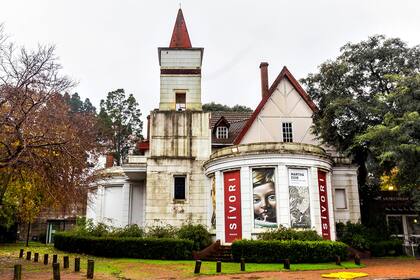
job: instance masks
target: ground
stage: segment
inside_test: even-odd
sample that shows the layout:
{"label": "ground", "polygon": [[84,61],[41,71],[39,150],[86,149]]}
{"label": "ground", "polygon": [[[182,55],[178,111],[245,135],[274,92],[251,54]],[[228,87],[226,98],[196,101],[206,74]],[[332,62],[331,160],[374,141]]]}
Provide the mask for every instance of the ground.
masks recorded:
{"label": "ground", "polygon": [[27,250],[40,253],[40,263],[18,258],[20,247],[24,248],[21,244],[13,245],[0,245],[0,280],[13,279],[13,266],[19,263],[23,266],[23,279],[52,279],[52,265],[43,265],[42,260],[44,252],[50,254],[50,263],[53,254],[58,254],[60,261],[65,254],[70,256],[70,269],[61,269],[61,279],[86,279],[86,265],[87,259],[95,258],[95,279],[109,280],[114,279],[208,279],[216,280],[221,279],[245,279],[249,280],[264,279],[291,279],[295,280],[312,279],[323,279],[320,274],[342,271],[366,272],[369,276],[361,279],[375,279],[388,277],[408,278],[420,278],[420,261],[413,258],[390,258],[362,260],[364,267],[359,267],[349,262],[343,263],[342,268],[333,264],[291,265],[292,270],[296,269],[301,271],[275,271],[283,269],[281,264],[246,264],[247,271],[263,271],[261,272],[239,273],[239,263],[222,263],[222,270],[228,274],[215,275],[215,262],[203,262],[201,275],[193,275],[194,261],[170,261],[127,259],[115,259],[101,258],[83,255],[81,257],[81,265],[82,271],[78,273],[71,272],[75,255],[55,250],[53,247],[34,244]]}

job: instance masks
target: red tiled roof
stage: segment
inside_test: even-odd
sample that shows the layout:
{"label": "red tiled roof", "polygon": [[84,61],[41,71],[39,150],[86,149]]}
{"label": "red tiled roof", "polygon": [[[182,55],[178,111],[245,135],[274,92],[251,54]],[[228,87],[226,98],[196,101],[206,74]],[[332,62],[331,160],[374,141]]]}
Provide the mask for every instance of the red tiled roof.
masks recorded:
{"label": "red tiled roof", "polygon": [[268,94],[266,94],[244,126],[242,130],[234,141],[235,145],[239,144],[253,123],[256,118],[259,114],[266,103],[278,86],[281,81],[285,78],[289,80],[289,81],[307,104],[313,111],[319,110],[315,104],[306,92],[300,85],[298,82],[289,71],[285,65],[282,70],[273,83],[270,88]]}
{"label": "red tiled roof", "polygon": [[[235,139],[242,130],[243,127],[246,123],[250,116],[251,116],[252,112],[234,112],[218,111],[214,111],[216,112],[211,112],[210,125],[212,132],[212,144],[227,145],[232,145]],[[227,139],[220,139],[216,138],[215,129],[215,125],[219,122],[222,117],[230,124],[229,128],[228,137]]]}
{"label": "red tiled roof", "polygon": [[181,8],[180,10],[179,8],[178,12],[170,43],[169,48],[192,48],[192,46],[187,29]]}

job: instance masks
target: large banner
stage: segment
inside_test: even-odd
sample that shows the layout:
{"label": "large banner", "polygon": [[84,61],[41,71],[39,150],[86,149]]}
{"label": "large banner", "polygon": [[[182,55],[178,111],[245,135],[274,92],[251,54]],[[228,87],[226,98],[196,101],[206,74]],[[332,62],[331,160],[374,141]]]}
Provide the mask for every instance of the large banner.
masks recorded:
{"label": "large banner", "polygon": [[308,173],[306,169],[289,169],[289,204],[290,208],[291,228],[311,228],[310,211],[310,205],[309,188]]}
{"label": "large banner", "polygon": [[329,213],[328,208],[327,187],[326,180],[326,172],[323,171],[318,169],[318,183],[319,191],[320,205],[321,223],[322,235],[323,239],[326,239],[331,240],[330,233]]}
{"label": "large banner", "polygon": [[242,239],[241,209],[241,201],[240,178],[240,170],[223,172],[224,180],[224,195],[225,237],[225,243],[231,243],[236,240]]}
{"label": "large banner", "polygon": [[274,174],[275,168],[256,168],[252,170],[253,184],[253,194],[254,216],[254,224],[256,228],[277,227],[276,206],[276,196]]}

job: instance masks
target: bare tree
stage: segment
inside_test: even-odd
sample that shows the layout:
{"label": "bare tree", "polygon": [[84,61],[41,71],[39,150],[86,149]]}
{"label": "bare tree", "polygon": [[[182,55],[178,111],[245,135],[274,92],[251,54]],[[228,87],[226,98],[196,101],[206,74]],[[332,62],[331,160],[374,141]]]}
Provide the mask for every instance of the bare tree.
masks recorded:
{"label": "bare tree", "polygon": [[63,202],[75,201],[80,197],[80,193],[89,182],[88,165],[88,157],[94,157],[98,147],[95,140],[95,118],[93,114],[76,114],[71,112],[61,93],[75,85],[70,79],[60,73],[61,67],[54,53],[54,46],[40,46],[35,50],[28,50],[23,47],[17,47],[9,41],[0,25],[0,208],[6,192],[10,186],[19,187],[18,182],[22,182],[31,177],[37,178],[31,182],[40,182],[43,188],[36,188],[38,192],[42,192],[44,197],[54,204],[59,204]]}

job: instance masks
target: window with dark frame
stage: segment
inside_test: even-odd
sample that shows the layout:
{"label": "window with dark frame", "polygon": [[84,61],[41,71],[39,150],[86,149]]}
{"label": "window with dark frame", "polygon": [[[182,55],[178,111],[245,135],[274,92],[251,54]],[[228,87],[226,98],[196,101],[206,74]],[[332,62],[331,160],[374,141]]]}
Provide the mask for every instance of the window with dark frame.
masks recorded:
{"label": "window with dark frame", "polygon": [[228,128],[225,126],[220,126],[216,128],[216,138],[219,139],[227,139],[228,137]]}
{"label": "window with dark frame", "polygon": [[175,102],[176,100],[176,111],[182,111],[186,110],[186,93],[181,93],[177,92],[176,95]]}
{"label": "window with dark frame", "polygon": [[174,199],[177,199],[182,200],[186,198],[185,189],[186,177],[184,176],[174,176]]}
{"label": "window with dark frame", "polygon": [[283,122],[282,125],[283,138],[283,142],[293,142],[293,138],[292,123],[290,122]]}

